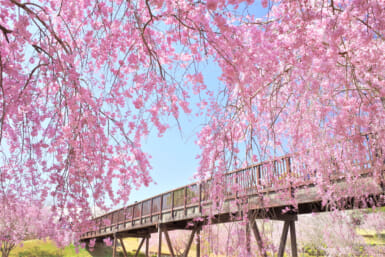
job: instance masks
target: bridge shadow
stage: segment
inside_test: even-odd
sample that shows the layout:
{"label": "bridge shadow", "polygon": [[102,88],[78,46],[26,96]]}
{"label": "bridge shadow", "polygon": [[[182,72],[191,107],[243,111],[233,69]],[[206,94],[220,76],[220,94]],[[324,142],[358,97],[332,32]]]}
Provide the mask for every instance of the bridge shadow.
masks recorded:
{"label": "bridge shadow", "polygon": [[[93,251],[88,251],[89,253],[92,257],[113,257],[113,253],[112,250],[110,251],[103,251],[104,253],[97,252]],[[124,257],[124,254],[121,252],[117,252],[116,257]],[[136,255],[133,253],[127,253],[127,256],[129,257],[133,257]],[[138,257],[144,257],[146,256],[142,253],[140,253],[139,252]],[[155,255],[150,255],[153,256],[157,256]],[[163,255],[161,256],[163,257]],[[169,256],[168,254],[167,256]]]}
{"label": "bridge shadow", "polygon": [[[109,247],[107,246],[103,243],[96,243],[94,248],[91,252],[88,248],[87,250],[89,254],[93,257],[113,257],[113,252],[112,247]],[[115,256],[116,257],[124,257],[124,255],[122,252],[118,251],[117,252]],[[127,256],[130,257],[134,257],[135,255],[135,253],[131,252],[127,252]],[[144,257],[146,256],[142,253],[140,253],[139,252],[138,257]],[[58,256],[52,256],[53,257],[60,257]],[[44,256],[46,255],[42,255],[40,256]],[[47,256],[47,257],[51,257],[51,256]],[[156,254],[154,255],[155,257],[156,255]],[[154,256],[153,255],[149,255],[152,256]]]}
{"label": "bridge shadow", "polygon": [[[111,257],[113,256],[113,252],[111,247],[108,247],[104,244],[98,244],[98,242],[92,250],[87,249],[88,253],[93,257]],[[119,257],[121,256],[119,255],[118,255]]]}

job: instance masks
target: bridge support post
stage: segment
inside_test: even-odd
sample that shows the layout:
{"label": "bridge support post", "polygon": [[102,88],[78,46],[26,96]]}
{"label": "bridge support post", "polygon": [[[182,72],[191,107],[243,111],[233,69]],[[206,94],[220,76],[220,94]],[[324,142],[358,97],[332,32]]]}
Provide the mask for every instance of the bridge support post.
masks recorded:
{"label": "bridge support post", "polygon": [[[279,247],[278,253],[278,257],[283,257],[288,233],[290,228],[291,249],[292,253],[292,257],[298,257],[297,244],[296,238],[295,223],[297,219],[297,215],[283,215],[278,219],[284,221],[284,224]],[[248,236],[248,226],[250,226],[252,230],[258,246],[259,250],[259,254],[264,257],[267,257],[267,254],[264,248],[262,239],[257,226],[256,221],[257,213],[248,213],[248,218],[249,222],[246,226],[246,247],[249,247],[250,245],[247,238]],[[249,254],[249,248],[247,248]]]}
{"label": "bridge support post", "polygon": [[146,237],[146,241],[145,256],[148,257],[149,257],[149,245],[150,235],[149,233]]}
{"label": "bridge support post", "polygon": [[121,246],[122,246],[123,252],[124,257],[128,257],[126,249],[123,241],[122,238],[119,238]]}
{"label": "bridge support post", "polygon": [[141,241],[135,254],[135,257],[137,257],[138,256],[142,246],[143,246],[145,239],[145,237],[143,237]]}
{"label": "bridge support post", "polygon": [[284,223],[283,229],[280,242],[278,254],[278,257],[282,257],[284,256],[284,252],[287,239],[287,237],[289,229],[290,229],[291,249],[292,253],[292,257],[296,257],[298,256],[297,249],[296,235],[295,228],[295,220],[293,219],[291,220],[285,220]]}
{"label": "bridge support post", "polygon": [[[185,250],[183,254],[183,257],[188,257],[188,254],[190,249],[196,233],[200,233],[198,232],[201,228],[201,226],[200,225],[196,225],[193,229],[192,231],[189,239]],[[200,251],[201,250],[197,251],[197,257],[198,255],[198,251],[200,256]],[[200,247],[200,241],[199,243],[199,249]]]}
{"label": "bridge support post", "polygon": [[200,231],[201,230],[199,227],[196,233],[196,257],[200,257],[200,240],[201,242]]}
{"label": "bridge support post", "polygon": [[291,247],[292,253],[292,257],[297,257],[298,253],[297,246],[296,234],[295,225],[295,221],[291,221],[290,228]]}
{"label": "bridge support post", "polygon": [[249,220],[250,228],[251,226],[255,239],[256,239],[259,250],[260,256],[267,257],[267,254],[264,248],[262,239],[259,231],[257,226],[255,217],[254,215],[252,220]]}
{"label": "bridge support post", "polygon": [[171,257],[175,257],[175,256],[171,242],[167,229],[167,227],[165,226],[161,228],[163,229],[162,230],[164,233],[166,240],[170,253]]}
{"label": "bridge support post", "polygon": [[116,257],[116,250],[117,240],[117,236],[115,232],[113,235],[113,252],[112,257]]}
{"label": "bridge support post", "polygon": [[246,223],[245,232],[246,242],[246,246],[247,256],[251,256],[251,248],[250,231],[250,223],[248,223],[250,222]]}
{"label": "bridge support post", "polygon": [[161,224],[158,224],[158,248],[157,257],[161,257],[162,245],[162,231]]}
{"label": "bridge support post", "polygon": [[[196,240],[196,249],[197,247],[196,253],[196,257],[200,257],[200,235],[201,225],[198,224],[193,228],[190,236],[185,249],[182,256],[187,257],[192,244],[194,240],[195,238]],[[160,224],[159,223],[158,230],[159,237],[158,244],[159,242],[158,249],[158,255],[156,256],[160,257],[161,255],[162,234],[163,232],[165,237],[166,241],[171,257],[176,257],[169,235],[168,230],[166,225]],[[146,252],[146,256],[148,256],[147,253],[147,249]],[[195,237],[196,234],[196,239]]]}

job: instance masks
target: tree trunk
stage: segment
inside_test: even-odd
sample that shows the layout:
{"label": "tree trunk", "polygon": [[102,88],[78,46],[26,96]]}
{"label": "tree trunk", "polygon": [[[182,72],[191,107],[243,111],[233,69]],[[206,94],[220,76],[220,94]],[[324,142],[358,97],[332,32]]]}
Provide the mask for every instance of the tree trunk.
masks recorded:
{"label": "tree trunk", "polygon": [[1,252],[2,253],[1,257],[8,257],[11,250],[12,249],[2,249]]}
{"label": "tree trunk", "polygon": [[0,240],[1,251],[1,255],[2,253],[1,257],[8,257],[10,253],[10,251],[14,248],[15,244],[14,243],[10,243],[6,241],[1,242]]}

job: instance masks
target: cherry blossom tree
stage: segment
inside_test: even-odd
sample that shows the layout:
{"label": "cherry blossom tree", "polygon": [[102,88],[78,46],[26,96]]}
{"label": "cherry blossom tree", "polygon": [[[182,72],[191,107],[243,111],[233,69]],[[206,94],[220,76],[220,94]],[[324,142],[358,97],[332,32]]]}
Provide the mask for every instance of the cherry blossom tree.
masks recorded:
{"label": "cherry blossom tree", "polygon": [[54,226],[52,221],[50,218],[50,211],[45,208],[41,208],[41,203],[37,202],[25,202],[14,199],[8,196],[8,198],[2,197],[0,207],[0,237],[1,257],[8,257],[12,249],[16,246],[22,243],[23,240],[34,238],[39,238],[44,239],[52,234]]}
{"label": "cherry blossom tree", "polygon": [[[2,197],[7,197],[6,192],[13,192],[20,199],[33,199],[50,206],[59,227],[69,227],[79,235],[86,229],[82,224],[91,217],[93,207],[105,209],[110,201],[116,205],[127,201],[131,189],[151,183],[149,157],[142,149],[143,140],[153,128],[161,136],[167,129],[172,118],[177,120],[181,114],[196,111],[191,106],[192,99],[199,99],[199,113],[207,114],[208,124],[200,130],[198,143],[201,148],[199,176],[204,177],[244,165],[288,153],[295,153],[293,170],[316,173],[318,183],[326,201],[335,196],[329,177],[336,171],[348,173],[348,180],[354,183],[363,165],[369,163],[379,181],[383,165],[385,108],[384,73],[384,36],[385,20],[384,3],[376,0],[357,0],[259,1],[247,0],[168,1],[158,0],[44,1],[0,0],[0,140],[1,144],[0,181]],[[212,63],[219,66],[221,87],[210,91],[200,67],[206,63]],[[252,14],[260,2],[268,14],[262,18]]]}
{"label": "cherry blossom tree", "polygon": [[[1,161],[1,187],[19,194],[20,198],[28,196],[52,206],[52,212],[65,228],[69,223],[80,234],[80,224],[91,217],[92,206],[105,209],[108,201],[118,204],[127,201],[131,188],[151,183],[149,156],[140,149],[142,141],[153,127],[162,135],[167,128],[167,116],[178,118],[180,112],[190,113],[188,89],[192,83],[196,86],[195,91],[200,91],[202,77],[187,70],[183,75],[173,75],[194,62],[200,62],[205,56],[204,46],[208,41],[204,26],[209,29],[210,16],[202,23],[201,17],[209,13],[205,3],[161,1],[67,1],[31,2],[15,0],[5,0],[1,2],[0,17],[1,40],[0,61],[1,115],[0,119]],[[185,76],[190,79],[181,80]]]}
{"label": "cherry blossom tree", "polygon": [[[233,23],[221,15],[217,8],[215,20],[219,31],[217,36],[224,43],[213,53],[213,57],[222,69],[221,80],[224,86],[218,97],[209,102],[208,114],[211,118],[207,126],[201,129],[199,143],[202,149],[200,171],[203,175],[222,172],[254,162],[263,161],[286,154],[293,154],[292,171],[301,173],[285,180],[295,185],[296,178],[302,180],[307,175],[314,175],[326,202],[333,197],[337,200],[342,194],[335,194],[334,187],[330,180],[331,175],[338,173],[348,173],[348,181],[353,185],[363,168],[370,167],[378,181],[382,181],[381,173],[384,159],[384,122],[385,106],[383,62],[384,51],[384,4],[378,1],[262,1],[263,5],[270,10],[264,19],[259,19],[251,15],[244,15]],[[353,186],[348,193],[352,195],[364,195],[367,189]],[[218,9],[224,2],[218,1]]]}

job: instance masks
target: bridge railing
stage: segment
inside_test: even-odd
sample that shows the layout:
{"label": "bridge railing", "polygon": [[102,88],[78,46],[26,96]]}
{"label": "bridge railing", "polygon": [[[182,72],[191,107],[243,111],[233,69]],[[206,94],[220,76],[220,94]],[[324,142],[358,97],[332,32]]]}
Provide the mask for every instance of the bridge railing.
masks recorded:
{"label": "bridge railing", "polygon": [[[291,188],[291,183],[289,178],[300,178],[305,183],[311,183],[312,179],[316,174],[316,170],[312,170],[307,168],[293,170],[292,159],[290,156],[284,156],[273,160],[264,162],[224,174],[219,180],[214,178],[201,182],[190,184],[133,204],[95,218],[95,229],[85,234],[82,238],[88,238],[113,232],[115,230],[122,230],[135,227],[145,226],[158,223],[167,220],[180,219],[201,213],[202,206],[212,200],[212,195],[210,195],[214,186],[219,188],[227,199],[245,196],[268,190],[279,190],[283,188]],[[371,167],[371,156],[366,163],[356,163],[366,169]]]}
{"label": "bridge railing", "polygon": [[146,225],[159,222],[166,216],[168,220],[176,217],[183,218],[183,215],[187,215],[201,212],[201,206],[211,200],[210,195],[212,186],[220,184],[223,188],[226,197],[231,198],[238,197],[242,194],[248,194],[255,193],[261,189],[266,189],[273,186],[277,178],[282,179],[291,171],[290,166],[290,156],[284,156],[272,161],[264,162],[224,174],[221,181],[213,181],[211,178],[203,182],[190,184],[133,204],[95,218],[95,230],[87,232],[83,237],[91,237],[111,232],[115,230],[120,230],[132,227]]}

